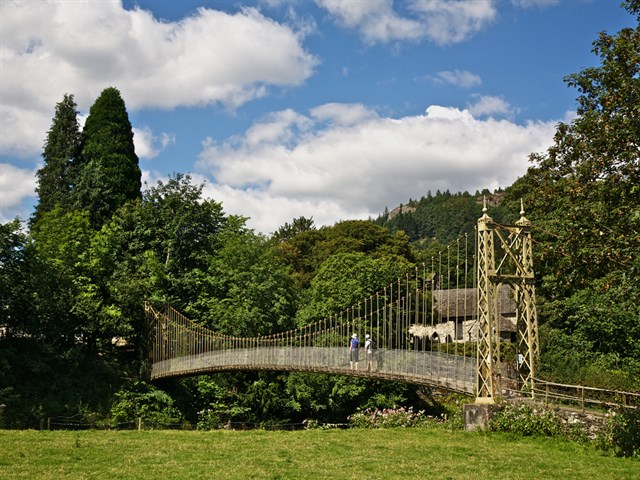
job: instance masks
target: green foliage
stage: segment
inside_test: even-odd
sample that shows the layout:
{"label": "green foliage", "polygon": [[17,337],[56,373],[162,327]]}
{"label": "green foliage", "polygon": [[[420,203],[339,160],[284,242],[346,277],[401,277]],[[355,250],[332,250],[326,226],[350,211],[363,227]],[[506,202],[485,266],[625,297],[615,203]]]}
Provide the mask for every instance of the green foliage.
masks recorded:
{"label": "green foliage", "polygon": [[129,374],[128,366],[114,358],[106,355],[98,356],[82,346],[63,348],[39,341],[35,338],[0,338],[0,404],[5,404],[3,428],[39,428],[40,422],[48,417],[81,415],[85,418],[89,413],[104,417],[108,410],[111,397],[120,387],[123,375]]}
{"label": "green foliage", "polygon": [[551,410],[522,403],[516,404],[505,404],[495,415],[490,421],[490,429],[494,431],[499,431],[513,433],[525,436],[560,436],[565,434],[564,422]]}
{"label": "green foliage", "polygon": [[99,268],[97,245],[98,234],[90,227],[89,211],[64,211],[58,207],[54,209],[41,215],[38,223],[33,226],[32,233],[34,240],[34,255],[31,260],[38,263],[39,271],[34,273],[37,282],[33,291],[38,296],[34,304],[41,333],[51,341],[73,343],[81,339],[84,343],[94,346],[111,342],[113,336],[125,336],[131,332],[130,327],[118,310],[104,300],[108,298],[107,290],[108,272]]}
{"label": "green foliage", "polygon": [[239,397],[243,405],[250,407],[251,415],[244,418],[251,422],[258,423],[266,421],[286,421],[290,419],[292,414],[291,405],[285,393],[285,388],[283,382],[277,377],[280,375],[267,372],[260,372],[257,379],[250,382],[242,392],[239,392]]}
{"label": "green foliage", "polygon": [[640,458],[640,410],[636,409],[618,409],[611,412],[608,419],[607,428],[604,440],[601,445],[602,448],[613,450],[617,456],[632,457]]}
{"label": "green foliage", "polygon": [[63,100],[56,105],[54,118],[46,139],[42,155],[44,164],[37,172],[38,184],[36,189],[39,199],[30,222],[33,224],[37,223],[42,214],[50,211],[56,206],[68,209],[70,202],[69,196],[74,183],[74,167],[77,163],[80,147],[80,134],[77,116],[77,107],[73,95],[65,94]]}
{"label": "green foliage", "polygon": [[375,258],[360,252],[354,253],[335,253],[325,261],[318,270],[305,296],[305,300],[299,310],[297,316],[297,324],[303,325],[329,316],[351,306],[386,286],[408,270],[411,264],[402,257],[390,256]]}
{"label": "green foliage", "polygon": [[[586,372],[584,366],[590,362],[601,368],[606,364],[614,367],[614,375],[600,374],[600,382],[613,383],[614,377],[630,377],[640,359],[640,309],[640,150],[638,142],[640,135],[640,19],[637,0],[622,4],[637,22],[635,28],[623,28],[613,36],[603,31],[592,45],[601,65],[567,76],[565,82],[578,90],[576,119],[558,125],[553,145],[544,153],[531,155],[532,166],[526,176],[516,182],[507,192],[506,203],[512,205],[524,196],[528,218],[534,219],[534,233],[538,246],[534,252],[535,269],[541,281],[538,286],[539,322],[566,334],[563,349],[548,342],[543,349],[543,369],[559,381],[589,380],[598,382],[596,372]],[[617,373],[626,366],[630,367],[621,376]]]}
{"label": "green foliage", "polygon": [[348,418],[349,425],[354,428],[399,428],[416,427],[427,428],[443,425],[443,419],[426,415],[424,411],[420,411],[414,412],[412,407],[405,408],[400,406],[399,408],[371,409],[367,409],[355,413]]}
{"label": "green foliage", "polygon": [[287,222],[282,226],[273,234],[272,239],[275,242],[280,242],[289,240],[298,234],[306,231],[315,230],[314,222],[312,218],[298,217],[293,220],[291,224],[287,223]]}
{"label": "green foliage", "polygon": [[246,407],[232,406],[230,407],[223,403],[216,404],[212,404],[209,408],[198,412],[197,430],[213,430],[227,427],[235,419],[244,417],[250,410],[250,409]]}
{"label": "green foliage", "polygon": [[537,220],[550,235],[541,260],[542,268],[553,270],[557,283],[549,285],[549,289],[564,296],[591,286],[593,280],[609,277],[609,284],[601,284],[601,288],[610,288],[626,277],[630,281],[638,278],[638,252],[640,248],[640,188],[640,155],[637,140],[640,136],[640,77],[640,25],[633,29],[625,28],[613,36],[602,32],[594,44],[594,53],[600,57],[601,65],[567,77],[566,82],[579,90],[578,115],[570,124],[559,124],[553,145],[546,154],[532,155],[531,159],[537,165],[528,171],[532,188],[528,202],[533,205]]}
{"label": "green foliage", "polygon": [[142,381],[137,381],[115,394],[115,401],[110,410],[111,421],[115,424],[135,424],[138,418],[143,420],[145,427],[164,427],[173,425],[183,420],[182,414],[174,405],[173,399],[166,393]]}
{"label": "green foliage", "polygon": [[189,176],[177,175],[166,183],[158,182],[157,186],[148,189],[140,202],[132,202],[121,207],[109,222],[95,235],[92,245],[92,269],[94,278],[103,279],[102,291],[105,296],[100,310],[107,318],[125,320],[117,335],[126,336],[137,346],[146,347],[146,333],[143,312],[144,299],[158,303],[169,303],[189,314],[190,302],[198,303],[200,296],[205,297],[213,294],[208,287],[206,274],[213,254],[219,246],[219,234],[226,222],[220,203],[202,199],[202,186],[193,186]]}
{"label": "green foliage", "polygon": [[[411,200],[405,205],[401,205],[391,212],[387,210],[375,220],[376,224],[384,226],[393,232],[402,231],[406,233],[411,241],[426,249],[435,246],[436,251],[464,235],[473,233],[477,220],[482,214],[483,199],[478,192],[474,196],[467,192],[452,194],[448,191],[444,192],[437,191],[434,196],[430,193],[416,202]],[[499,222],[504,220],[503,209],[498,205],[503,193],[499,192],[491,193],[486,190],[486,194],[492,206],[492,217]]]}
{"label": "green foliage", "polygon": [[189,311],[194,312],[206,324],[229,335],[244,336],[267,335],[287,330],[293,327],[292,321],[295,307],[295,294],[290,269],[267,239],[250,231],[244,227],[244,220],[231,219],[226,227],[220,234],[220,248],[212,255],[207,273],[206,290],[199,294],[194,295]]}
{"label": "green foliage", "polygon": [[80,161],[77,170],[76,184],[73,193],[76,208],[90,210],[92,226],[98,228],[108,221],[118,208],[127,202],[141,197],[141,174],[133,141],[133,132],[123,99],[116,88],[110,87],[104,90],[91,107],[82,134]]}
{"label": "green foliage", "polygon": [[181,381],[191,391],[190,395],[183,399],[186,403],[185,408],[190,409],[196,407],[196,421],[198,430],[212,430],[226,427],[229,422],[244,421],[250,413],[251,408],[241,405],[235,385],[239,377],[233,376],[225,377],[218,375],[214,376],[202,376],[189,380]]}
{"label": "green foliage", "polygon": [[569,334],[559,329],[551,329],[543,325],[540,329],[541,355],[540,377],[553,382],[590,386],[614,390],[629,391],[638,391],[640,387],[640,361],[614,353],[603,354],[598,352],[592,343],[581,334],[577,333]]}
{"label": "green foliage", "polygon": [[326,375],[299,373],[289,373],[286,378],[285,392],[289,399],[290,408],[296,413],[295,419],[315,419],[325,423],[342,423],[350,413],[354,411],[364,400],[375,392],[368,382],[359,378],[341,377]]}
{"label": "green foliage", "polygon": [[335,254],[363,253],[372,258],[393,257],[400,257],[410,261],[414,261],[414,253],[407,236],[402,232],[391,233],[388,229],[379,226],[369,221],[342,221],[331,227],[324,227],[319,230],[311,229],[303,231],[284,241],[277,242],[277,248],[287,263],[292,266],[298,288],[305,289],[325,261]]}
{"label": "green foliage", "polygon": [[288,397],[288,404],[290,409],[296,413],[291,418],[308,421],[312,419],[324,424],[341,424],[347,421],[348,416],[360,408],[376,409],[393,408],[398,405],[409,406],[427,406],[420,395],[417,387],[401,383],[370,380],[350,377],[293,372],[286,375],[286,386],[283,393]]}
{"label": "green foliage", "polygon": [[0,305],[2,309],[2,322],[8,330],[8,335],[15,331],[21,331],[25,326],[25,308],[29,304],[28,293],[28,284],[30,283],[29,268],[30,259],[28,253],[28,237],[21,229],[23,224],[17,219],[11,222],[0,224]]}

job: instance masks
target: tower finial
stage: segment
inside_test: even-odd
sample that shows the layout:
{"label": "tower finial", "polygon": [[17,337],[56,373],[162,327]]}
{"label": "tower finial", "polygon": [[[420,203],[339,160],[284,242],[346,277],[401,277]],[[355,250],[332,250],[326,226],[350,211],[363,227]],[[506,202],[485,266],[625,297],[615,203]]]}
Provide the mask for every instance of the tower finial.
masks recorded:
{"label": "tower finial", "polygon": [[529,220],[525,217],[524,204],[522,197],[520,201],[521,205],[520,214],[520,218],[516,223],[516,225],[524,226],[526,225],[530,225],[530,224]]}
{"label": "tower finial", "polygon": [[482,210],[483,214],[486,214],[487,210],[486,199],[486,195],[483,195],[483,208]]}

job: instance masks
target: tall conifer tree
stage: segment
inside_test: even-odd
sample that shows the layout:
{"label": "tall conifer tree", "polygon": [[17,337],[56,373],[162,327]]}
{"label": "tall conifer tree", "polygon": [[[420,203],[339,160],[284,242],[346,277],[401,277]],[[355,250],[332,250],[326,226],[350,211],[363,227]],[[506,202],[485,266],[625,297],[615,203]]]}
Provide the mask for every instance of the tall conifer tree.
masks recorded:
{"label": "tall conifer tree", "polygon": [[37,191],[39,198],[39,202],[36,206],[31,221],[33,226],[44,213],[51,211],[57,205],[63,208],[70,206],[69,194],[72,187],[72,170],[78,156],[80,141],[80,132],[77,117],[77,107],[73,95],[65,94],[63,100],[56,105],[55,112],[51,127],[46,138],[42,155],[44,162],[43,167],[37,171],[38,182]]}
{"label": "tall conifer tree", "polygon": [[141,173],[134,147],[132,127],[120,92],[116,88],[110,87],[103,91],[91,108],[83,130],[78,181],[75,191],[76,208],[89,210],[93,227],[99,227],[111,218],[112,214],[122,205],[141,196]]}

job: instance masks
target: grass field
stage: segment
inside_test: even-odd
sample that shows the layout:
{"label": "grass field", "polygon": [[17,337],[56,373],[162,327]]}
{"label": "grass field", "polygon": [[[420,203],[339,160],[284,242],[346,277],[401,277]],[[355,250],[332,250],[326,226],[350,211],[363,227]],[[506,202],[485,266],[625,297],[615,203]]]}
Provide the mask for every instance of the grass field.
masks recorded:
{"label": "grass field", "polygon": [[523,438],[506,435],[414,428],[416,429],[272,431],[22,431],[0,431],[0,479],[16,479],[191,479],[414,479],[488,479],[635,480],[640,479],[640,460],[616,458],[569,441],[543,438]]}

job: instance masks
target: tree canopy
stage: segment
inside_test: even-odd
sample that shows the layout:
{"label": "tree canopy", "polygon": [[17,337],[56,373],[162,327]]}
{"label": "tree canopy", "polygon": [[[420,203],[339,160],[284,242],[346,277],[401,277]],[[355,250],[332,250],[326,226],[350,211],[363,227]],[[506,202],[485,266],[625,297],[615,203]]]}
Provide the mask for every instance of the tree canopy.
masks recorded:
{"label": "tree canopy", "polygon": [[570,336],[594,355],[605,354],[615,364],[620,360],[636,362],[636,370],[640,367],[638,339],[640,335],[640,9],[636,0],[623,5],[639,24],[634,28],[624,28],[614,35],[602,31],[593,45],[593,53],[599,57],[601,64],[567,76],[565,82],[578,90],[577,115],[571,122],[558,124],[553,144],[547,152],[531,154],[532,168],[509,189],[507,201],[515,202],[517,197],[524,196],[529,216],[535,218],[536,236],[540,246],[536,260],[536,269],[542,279],[539,291],[541,320],[549,328],[555,328]]}

